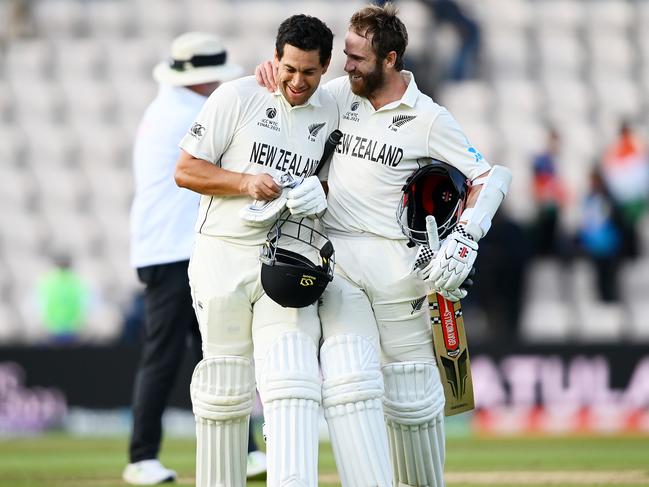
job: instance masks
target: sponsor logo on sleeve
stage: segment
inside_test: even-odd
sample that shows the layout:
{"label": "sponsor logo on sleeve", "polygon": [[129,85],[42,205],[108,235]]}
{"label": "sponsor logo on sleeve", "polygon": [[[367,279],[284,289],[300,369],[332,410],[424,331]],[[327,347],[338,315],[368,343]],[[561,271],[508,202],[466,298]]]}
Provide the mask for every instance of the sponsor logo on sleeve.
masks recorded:
{"label": "sponsor logo on sleeve", "polygon": [[478,150],[471,146],[466,150],[474,156],[476,162],[479,162],[484,159],[482,155]]}
{"label": "sponsor logo on sleeve", "polygon": [[202,138],[205,132],[205,127],[200,124],[196,122],[190,127],[189,131],[190,135],[199,140]]}

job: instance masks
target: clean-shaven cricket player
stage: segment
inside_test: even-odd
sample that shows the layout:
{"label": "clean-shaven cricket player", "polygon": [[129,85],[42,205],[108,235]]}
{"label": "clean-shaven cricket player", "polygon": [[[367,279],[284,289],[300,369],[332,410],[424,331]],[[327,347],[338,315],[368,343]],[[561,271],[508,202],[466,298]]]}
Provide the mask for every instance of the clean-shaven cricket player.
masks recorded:
{"label": "clean-shaven cricket player", "polygon": [[296,218],[322,213],[326,207],[326,198],[318,177],[311,176],[320,159],[328,134],[338,126],[338,109],[331,95],[317,88],[330,62],[333,35],[327,26],[314,17],[299,15],[288,18],[278,29],[274,62],[278,70],[279,90],[270,94],[250,77],[222,84],[210,97],[180,145],[183,150],[176,168],[176,183],[201,194],[194,249],[188,266],[193,299],[202,337],[204,358],[195,368],[190,393],[197,425],[196,486],[245,486],[247,429],[255,390],[253,370],[264,407],[269,486],[317,486],[318,424],[321,391],[317,355],[321,333],[316,304],[301,308],[283,308],[264,294],[260,280],[260,250],[270,226],[245,224],[238,214],[256,200],[274,200],[281,190],[273,178],[287,172],[306,179],[288,192],[286,205]]}
{"label": "clean-shaven cricket player", "polygon": [[[491,167],[478,150],[474,148],[449,112],[418,90],[413,74],[403,69],[403,57],[409,37],[393,5],[386,3],[384,7],[368,6],[353,14],[345,40],[346,76],[328,82],[324,88],[335,97],[339,107],[342,141],[334,154],[328,176],[328,208],[323,218],[329,237],[336,250],[336,276],[323,295],[320,311],[324,339],[320,357],[324,377],[323,404],[339,473],[344,487],[389,486],[444,486],[445,434],[443,421],[445,397],[435,361],[426,297],[431,288],[456,301],[467,294],[460,287],[475,262],[479,241],[489,229],[492,218],[506,194],[511,177],[508,170],[500,166]],[[423,271],[411,272],[418,249],[409,247],[395,216],[406,178],[431,158],[444,161],[459,169],[472,183],[466,207],[455,230],[443,242],[429,265]],[[274,87],[273,72],[267,62],[256,70],[258,81]]]}

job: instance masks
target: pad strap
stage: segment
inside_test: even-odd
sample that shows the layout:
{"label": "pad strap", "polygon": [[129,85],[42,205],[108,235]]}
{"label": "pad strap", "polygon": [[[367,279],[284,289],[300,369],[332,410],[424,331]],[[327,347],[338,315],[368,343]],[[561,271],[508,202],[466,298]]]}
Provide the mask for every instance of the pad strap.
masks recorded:
{"label": "pad strap", "polygon": [[248,415],[252,412],[254,387],[251,362],[248,358],[232,356],[224,356],[204,359],[197,365],[194,371],[190,388],[194,414],[199,418],[215,421],[224,421]]}

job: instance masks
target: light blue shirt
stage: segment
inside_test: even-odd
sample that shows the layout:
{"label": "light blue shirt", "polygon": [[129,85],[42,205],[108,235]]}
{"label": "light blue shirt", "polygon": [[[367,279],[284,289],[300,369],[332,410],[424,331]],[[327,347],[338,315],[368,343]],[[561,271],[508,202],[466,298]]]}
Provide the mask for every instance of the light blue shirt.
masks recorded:
{"label": "light blue shirt", "polygon": [[177,187],[174,180],[175,167],[180,153],[178,144],[192,124],[207,98],[186,88],[161,85],[157,96],[146,110],[138,128],[133,155],[135,194],[131,212],[130,227],[131,239],[130,260],[131,266],[136,268],[188,260],[192,250],[194,230],[200,195],[189,190]]}

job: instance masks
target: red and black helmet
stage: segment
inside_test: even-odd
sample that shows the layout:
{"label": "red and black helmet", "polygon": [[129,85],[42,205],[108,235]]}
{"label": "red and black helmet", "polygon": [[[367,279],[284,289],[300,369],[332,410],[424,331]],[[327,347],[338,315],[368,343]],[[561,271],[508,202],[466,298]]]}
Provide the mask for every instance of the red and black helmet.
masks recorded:
{"label": "red and black helmet", "polygon": [[419,244],[428,245],[425,216],[433,215],[437,223],[440,240],[444,238],[453,230],[465,206],[470,184],[466,176],[456,168],[439,160],[430,158],[421,160],[424,165],[417,170],[407,179],[406,183],[402,189],[403,193],[397,211],[397,220],[404,234],[413,242]]}

